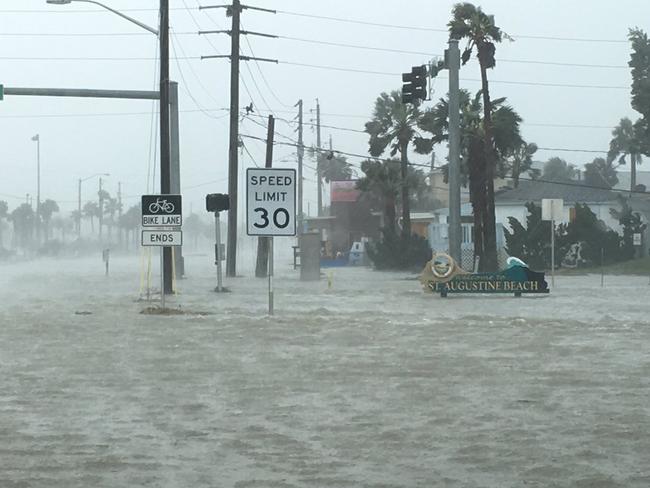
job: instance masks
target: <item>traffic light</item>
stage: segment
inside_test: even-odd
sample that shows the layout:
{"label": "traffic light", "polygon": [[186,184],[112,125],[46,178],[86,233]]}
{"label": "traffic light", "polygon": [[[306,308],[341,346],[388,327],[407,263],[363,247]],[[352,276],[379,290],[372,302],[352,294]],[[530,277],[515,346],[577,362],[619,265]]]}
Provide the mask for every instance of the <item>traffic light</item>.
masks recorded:
{"label": "traffic light", "polygon": [[420,100],[425,100],[427,97],[427,70],[426,65],[412,67],[411,73],[402,73],[402,79],[404,83],[402,89],[402,103],[416,103]]}
{"label": "traffic light", "polygon": [[230,202],[228,194],[207,194],[206,197],[206,210],[209,212],[219,212],[229,210],[230,206]]}

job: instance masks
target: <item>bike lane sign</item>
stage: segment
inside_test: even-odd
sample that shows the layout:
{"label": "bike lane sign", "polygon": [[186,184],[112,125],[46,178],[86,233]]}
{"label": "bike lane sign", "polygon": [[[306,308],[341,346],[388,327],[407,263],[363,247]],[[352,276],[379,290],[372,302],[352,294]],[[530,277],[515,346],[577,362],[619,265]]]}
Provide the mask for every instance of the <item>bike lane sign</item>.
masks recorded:
{"label": "bike lane sign", "polygon": [[142,195],[142,227],[180,227],[182,224],[182,199],[181,195]]}

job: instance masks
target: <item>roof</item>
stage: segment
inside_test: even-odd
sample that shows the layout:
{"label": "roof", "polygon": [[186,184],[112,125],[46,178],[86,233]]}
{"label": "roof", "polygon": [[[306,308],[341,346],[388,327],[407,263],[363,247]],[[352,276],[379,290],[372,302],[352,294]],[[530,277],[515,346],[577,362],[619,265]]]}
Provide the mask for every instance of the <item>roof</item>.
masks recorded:
{"label": "roof", "polygon": [[411,212],[410,215],[411,221],[430,221],[435,220],[436,216],[435,213],[431,212]]}
{"label": "roof", "polygon": [[520,204],[530,202],[539,202],[543,199],[551,198],[562,199],[567,203],[603,203],[616,201],[618,193],[607,189],[595,188],[584,184],[584,182],[574,181],[563,183],[555,183],[553,182],[524,180],[519,182],[518,188],[505,188],[495,193],[495,205]]}
{"label": "roof", "polygon": [[[615,185],[614,189],[628,190],[630,189],[631,181],[631,173],[627,172],[619,171],[617,174],[618,181],[617,185]],[[636,178],[636,183],[645,185],[647,189],[650,189],[650,171],[637,171]]]}

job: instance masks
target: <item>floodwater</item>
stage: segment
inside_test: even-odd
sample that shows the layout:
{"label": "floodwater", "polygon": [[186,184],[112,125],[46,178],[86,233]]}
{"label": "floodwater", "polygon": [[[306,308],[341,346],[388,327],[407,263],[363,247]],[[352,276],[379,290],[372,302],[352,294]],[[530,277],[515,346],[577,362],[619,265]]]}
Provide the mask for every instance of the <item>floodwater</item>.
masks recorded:
{"label": "floodwater", "polygon": [[245,488],[332,487],[650,487],[650,351],[649,286],[647,277],[607,277],[601,289],[599,276],[559,277],[551,296],[530,298],[457,296],[444,299],[423,293],[413,275],[340,268],[318,283],[301,283],[286,261],[276,264],[276,316],[266,316],[266,281],[245,277],[227,281],[232,293],[214,294],[214,270],[209,256],[187,256],[188,278],[179,283],[180,294],[168,301],[188,314],[164,317],[139,314],[148,304],[139,301],[139,261],[135,258],[114,260],[110,277],[104,277],[101,259],[48,261],[0,266],[0,487],[230,487]]}

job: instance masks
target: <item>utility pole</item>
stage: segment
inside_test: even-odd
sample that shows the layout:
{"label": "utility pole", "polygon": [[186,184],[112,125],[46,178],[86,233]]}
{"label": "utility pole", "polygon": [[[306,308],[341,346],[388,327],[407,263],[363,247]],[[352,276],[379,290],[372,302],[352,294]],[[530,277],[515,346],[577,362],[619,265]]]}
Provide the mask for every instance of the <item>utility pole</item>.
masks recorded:
{"label": "utility pole", "polygon": [[118,221],[119,237],[119,241],[120,247],[122,244],[122,228],[121,224],[122,212],[122,201],[121,182],[118,182],[118,190],[117,194],[118,204]]}
{"label": "utility pole", "polygon": [[304,146],[303,143],[303,100],[299,99],[296,105],[298,108],[298,146],[297,150],[298,162],[298,232],[300,235],[303,231],[303,169]]}
{"label": "utility pole", "polygon": [[[170,138],[170,108],[169,104],[170,98],[169,59],[169,0],[160,0],[160,9],[159,13],[160,25],[159,33],[160,53],[160,131],[161,156],[160,189],[162,194],[169,194],[171,189],[171,161]],[[163,276],[161,295],[172,293],[172,247],[161,247],[162,257],[162,267],[161,272]]]}
{"label": "utility pole", "polygon": [[[258,239],[258,245],[256,267],[256,277],[270,277],[272,272],[272,265],[269,260],[269,250],[272,254],[272,237],[266,237],[260,236]],[[274,137],[274,124],[275,120],[273,116],[269,115],[268,119],[267,138],[265,168],[269,169],[272,168],[273,145]],[[269,290],[270,299],[268,303],[272,303],[272,288],[270,285]],[[271,278],[269,282],[271,284]]]}
{"label": "utility pole", "polygon": [[232,18],[231,37],[231,50],[230,97],[230,120],[228,190],[231,205],[228,216],[227,252],[226,277],[236,277],[236,270],[237,233],[238,211],[238,166],[239,134],[238,130],[239,106],[239,87],[240,35],[240,17],[241,9],[239,0],[233,0],[231,11]]}
{"label": "utility pole", "polygon": [[323,215],[322,194],[322,183],[321,170],[319,162],[322,160],[321,149],[321,133],[320,110],[320,106],[319,101],[320,100],[316,99],[316,117],[317,139],[317,201],[318,215],[319,217]]}
{"label": "utility pole", "polygon": [[78,205],[77,226],[77,237],[80,238],[81,236],[81,188],[82,180],[83,179],[79,178],[78,183]]}
{"label": "utility pole", "polygon": [[448,222],[449,252],[452,258],[461,265],[461,211],[460,188],[460,122],[459,89],[460,54],[457,40],[450,40],[448,52],[449,86],[449,172],[448,180],[449,192],[449,218]]}
{"label": "utility pole", "polygon": [[99,181],[99,189],[98,193],[99,203],[98,202],[99,208],[99,214],[98,218],[99,222],[99,233],[100,243],[102,239],[103,214],[103,192],[102,179],[100,176]]}
{"label": "utility pole", "polygon": [[238,220],[238,167],[239,133],[238,129],[239,119],[239,70],[240,60],[251,60],[273,62],[277,64],[277,60],[240,55],[240,34],[246,34],[274,38],[278,36],[249,31],[241,31],[240,24],[240,15],[243,9],[249,9],[276,14],[275,10],[260,8],[241,4],[240,0],[233,0],[232,5],[200,6],[199,9],[227,8],[232,18],[231,31],[218,30],[206,31],[199,31],[199,35],[204,34],[229,34],[231,38],[231,55],[215,55],[201,56],[201,59],[229,58],[231,62],[230,83],[230,109],[228,171],[228,192],[230,199],[230,206],[228,218],[228,227],[226,261],[226,277],[236,277],[237,226]]}
{"label": "utility pole", "polygon": [[41,238],[41,227],[40,198],[40,136],[41,135],[37,134],[31,138],[33,142],[34,140],[37,144],[37,191],[36,214],[36,226],[37,242],[37,246],[40,246]]}

